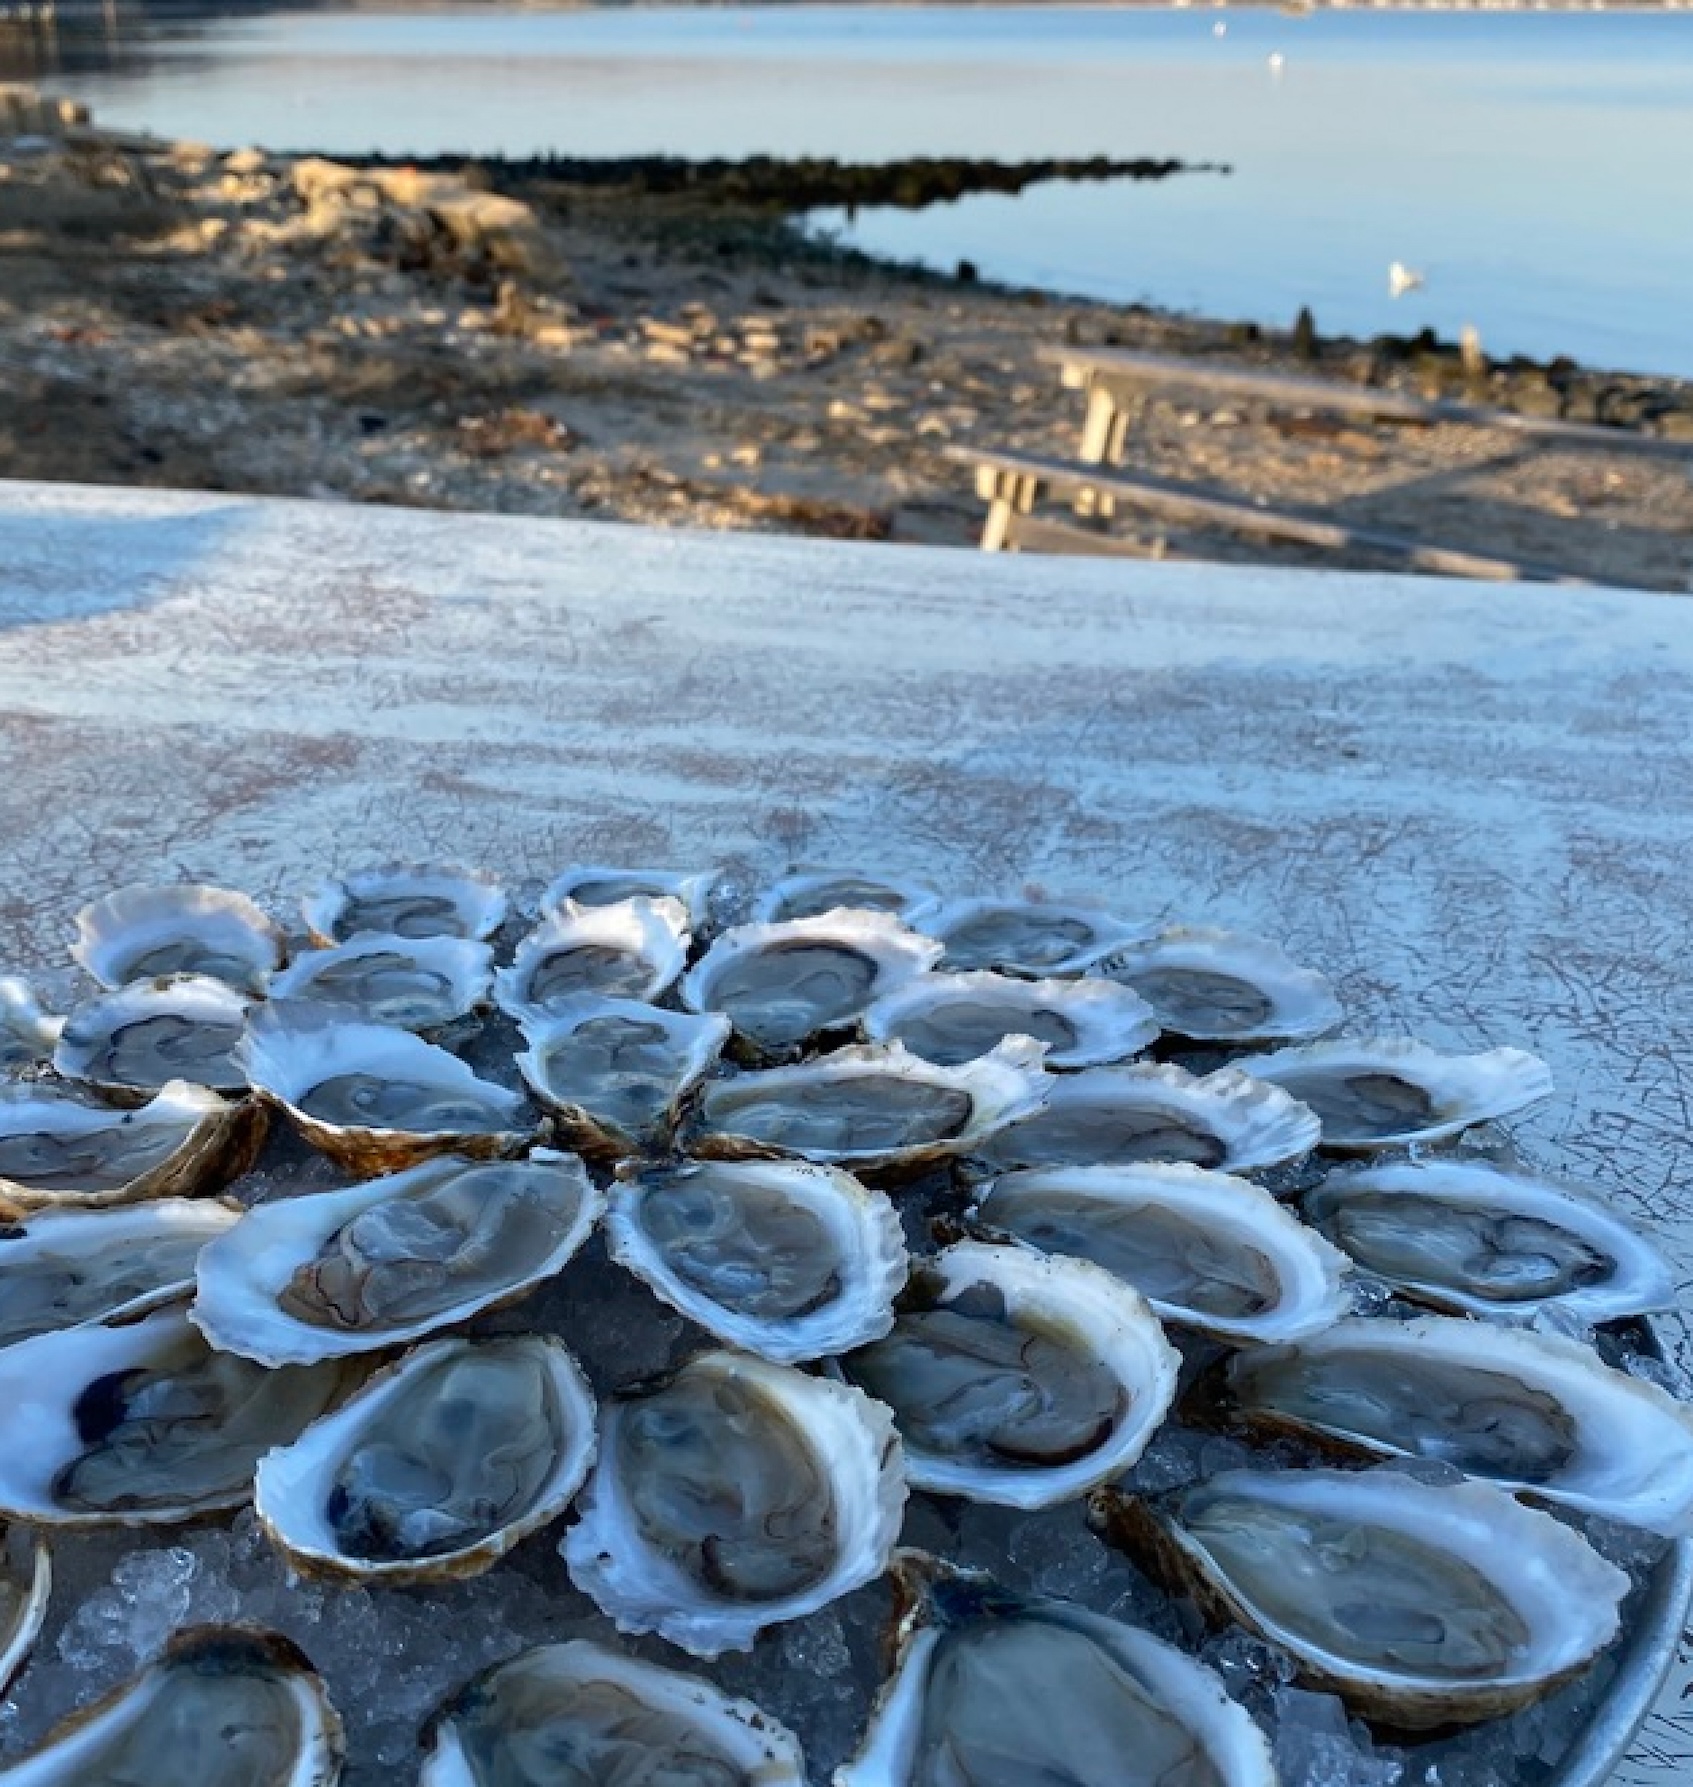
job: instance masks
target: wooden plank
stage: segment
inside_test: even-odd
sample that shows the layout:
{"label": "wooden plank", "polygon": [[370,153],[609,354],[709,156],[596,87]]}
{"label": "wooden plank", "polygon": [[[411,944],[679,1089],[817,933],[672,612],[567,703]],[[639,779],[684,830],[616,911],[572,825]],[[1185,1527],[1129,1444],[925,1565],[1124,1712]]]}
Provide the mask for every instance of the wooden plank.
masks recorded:
{"label": "wooden plank", "polygon": [[1213,524],[1237,532],[1333,550],[1369,550],[1391,555],[1421,569],[1459,576],[1504,581],[1524,580],[1579,584],[1589,581],[1555,567],[1428,544],[1402,536],[1340,522],[1312,513],[1270,508],[1173,481],[1033,456],[954,446],[947,453],[956,462],[991,468],[1003,477],[1018,477],[1044,485],[1059,496],[1091,488],[1135,508],[1177,520]]}
{"label": "wooden plank", "polygon": [[1005,541],[1006,549],[1020,552],[1062,554],[1066,556],[1147,560],[1172,559],[1180,556],[1136,540],[1068,523],[1030,515],[1013,517]]}
{"label": "wooden plank", "polygon": [[1039,359],[1058,366],[1067,388],[1111,391],[1120,402],[1154,384],[1305,409],[1390,420],[1451,423],[1490,428],[1557,444],[1675,456],[1693,456],[1693,442],[1671,440],[1623,428],[1529,416],[1482,405],[1418,398],[1406,393],[1342,384],[1327,380],[1115,349],[1088,349],[1056,345],[1038,349]]}

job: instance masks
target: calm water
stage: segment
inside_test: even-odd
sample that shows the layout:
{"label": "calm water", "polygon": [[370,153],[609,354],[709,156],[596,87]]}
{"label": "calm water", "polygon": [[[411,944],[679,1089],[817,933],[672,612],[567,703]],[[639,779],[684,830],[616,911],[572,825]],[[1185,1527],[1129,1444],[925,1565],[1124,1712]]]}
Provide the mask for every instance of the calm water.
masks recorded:
{"label": "calm water", "polygon": [[[1282,323],[1308,303],[1325,329],[1358,333],[1477,324],[1488,348],[1693,375],[1693,15],[1230,14],[1220,38],[1211,11],[787,7],[765,11],[308,13],[216,22],[134,48],[125,66],[62,80],[108,121],[216,141],[335,152],[817,153],[871,160],[908,155],[1168,154],[1233,162],[1234,175],[982,197],[927,211],[818,218],[865,248],[946,266],[968,257],[987,277]],[[1386,270],[1396,260],[1427,275],[1425,289],[1392,301]]]}

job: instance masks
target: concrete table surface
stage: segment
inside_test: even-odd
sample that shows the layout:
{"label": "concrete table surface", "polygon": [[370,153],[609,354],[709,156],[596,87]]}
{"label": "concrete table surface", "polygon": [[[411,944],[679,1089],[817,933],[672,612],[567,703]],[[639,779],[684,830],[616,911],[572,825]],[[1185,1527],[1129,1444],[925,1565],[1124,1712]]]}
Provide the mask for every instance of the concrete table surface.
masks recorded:
{"label": "concrete table surface", "polygon": [[[122,490],[0,484],[0,972],[62,962],[72,912],[112,884],[181,875],[227,882],[284,905],[327,870],[400,857],[454,857],[536,884],[574,859],[771,869],[792,859],[918,872],[953,890],[1095,891],[1127,912],[1264,930],[1334,977],[1354,1032],[1409,1031],[1443,1047],[1525,1044],[1553,1064],[1558,1094],[1511,1127],[1532,1162],[1603,1188],[1662,1238],[1693,1278],[1693,604],[1671,597],[1354,575],[1033,559]],[[1693,1777],[1693,1662],[1686,1657],[1619,1779],[1636,1787]],[[1673,1317],[1665,1330],[1678,1364],[1693,1365],[1693,1327]]]}

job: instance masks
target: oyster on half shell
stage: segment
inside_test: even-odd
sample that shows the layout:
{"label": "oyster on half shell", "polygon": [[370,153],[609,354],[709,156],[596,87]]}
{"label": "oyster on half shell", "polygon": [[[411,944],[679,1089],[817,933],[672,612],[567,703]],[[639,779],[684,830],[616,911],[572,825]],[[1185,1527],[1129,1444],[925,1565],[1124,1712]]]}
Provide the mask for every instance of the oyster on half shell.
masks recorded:
{"label": "oyster on half shell", "polygon": [[1518,1048],[1499,1048],[1468,1056],[1447,1055],[1418,1042],[1401,1039],[1339,1039],[1254,1057],[1250,1063],[1253,1076],[1281,1087],[1316,1113],[1322,1125],[1321,1146],[1339,1151],[1363,1151],[1437,1140],[1489,1119],[1508,1115],[1550,1094],[1554,1082],[1544,1061]]}
{"label": "oyster on half shell", "polygon": [[1200,1077],[1169,1063],[1100,1067],[1050,1079],[1044,1108],[1001,1130],[976,1151],[994,1167],[1050,1167],[1168,1161],[1239,1173],[1289,1161],[1309,1151],[1319,1139],[1318,1117],[1281,1089],[1228,1066]]}
{"label": "oyster on half shell", "polygon": [[942,967],[956,971],[991,969],[1032,978],[1079,973],[1107,953],[1147,938],[1154,928],[1093,907],[1015,899],[971,898],[948,900],[921,916],[921,929],[946,945]]}
{"label": "oyster on half shell", "polygon": [[804,1761],[797,1741],[785,1727],[749,1702],[731,1698],[704,1679],[631,1658],[595,1644],[575,1641],[533,1648],[479,1675],[441,1706],[424,1727],[425,1758],[417,1787],[546,1787],[532,1767],[558,1757],[584,1787],[619,1783],[643,1787],[806,1787]]}
{"label": "oyster on half shell", "polygon": [[55,1071],[121,1097],[157,1090],[174,1081],[185,1081],[223,1092],[243,1091],[247,1082],[237,1054],[252,1007],[241,993],[217,978],[183,975],[147,981],[134,981],[76,1007],[67,1018],[53,1053]]}
{"label": "oyster on half shell", "polygon": [[197,1627],[177,1632],[159,1659],[103,1699],[69,1716],[38,1748],[0,1772],[7,1787],[135,1787],[138,1782],[160,1787],[334,1787],[340,1778],[343,1749],[342,1725],[308,1659],[285,1637],[242,1627]]}
{"label": "oyster on half shell", "polygon": [[1507,1173],[1476,1159],[1375,1165],[1333,1173],[1303,1200],[1307,1219],[1362,1266],[1420,1304],[1475,1315],[1527,1315],[1553,1304],[1593,1323],[1674,1306],[1677,1288],[1672,1266],[1647,1239],[1601,1202],[1532,1176]]}
{"label": "oyster on half shell", "polygon": [[915,1265],[891,1332],[837,1361],[846,1379],[891,1408],[905,1448],[907,1477],[915,1488],[1022,1508],[1046,1507],[1069,1500],[1133,1465],[1163,1420],[1175,1393],[1179,1358],[1141,1294],[1085,1260],[1040,1255],[1023,1248],[963,1241]]}
{"label": "oyster on half shell", "polygon": [[595,1408],[582,1372],[563,1342],[538,1334],[478,1339],[445,1339],[420,1346],[371,1379],[344,1404],[259,1462],[254,1493],[256,1514],[275,1543],[299,1568],[392,1584],[467,1578],[485,1572],[525,1536],[562,1514],[590,1468],[595,1448]]}
{"label": "oyster on half shell", "polygon": [[923,1061],[899,1044],[851,1046],[803,1063],[710,1082],[703,1089],[689,1133],[690,1150],[710,1158],[796,1156],[815,1161],[863,1166],[919,1163],[971,1151],[1009,1123],[1039,1109],[1054,1078],[1040,1071],[1045,1049],[1029,1038],[1015,1037],[962,1067],[945,1068]]}
{"label": "oyster on half shell", "polygon": [[598,1461],[579,1502],[580,1518],[561,1545],[572,1580],[626,1633],[654,1632],[700,1657],[750,1647],[764,1627],[813,1612],[882,1573],[897,1538],[907,1493],[900,1446],[887,1410],[849,1386],[729,1350],[700,1354],[662,1384],[622,1394],[602,1406]]}
{"label": "oyster on half shell", "polygon": [[1350,1305],[1347,1256],[1290,1215],[1266,1192],[1247,1180],[1179,1163],[1021,1170],[1004,1174],[982,1189],[974,1213],[981,1223],[1043,1252],[1087,1259],[1140,1290],[1163,1320],[1237,1342],[1293,1339],[1322,1330],[1346,1313]]}
{"label": "oyster on half shell", "polygon": [[357,871],[326,881],[302,901],[302,913],[313,942],[325,948],[365,932],[392,934],[411,940],[448,936],[482,941],[496,931],[506,916],[507,899],[489,875],[452,866],[396,864]]}
{"label": "oyster on half shell", "polygon": [[0,1350],[0,1407],[5,1407],[7,1444],[0,1452],[0,1514],[45,1525],[137,1525],[178,1523],[247,1501],[257,1459],[274,1445],[291,1441],[343,1391],[348,1375],[336,1364],[273,1371],[233,1355],[214,1352],[177,1304],[141,1317],[87,1324],[40,1335]]}
{"label": "oyster on half shell", "polygon": [[70,953],[107,990],[133,982],[188,975],[220,981],[248,995],[263,995],[270,973],[283,961],[284,939],[281,929],[246,894],[192,883],[125,887],[84,908],[77,916],[78,938]]}
{"label": "oyster on half shell", "polygon": [[894,1673],[879,1695],[859,1751],[833,1777],[835,1787],[1057,1787],[1122,1787],[1131,1782],[1167,1787],[1279,1787],[1268,1742],[1245,1709],[1230,1698],[1218,1674],[1149,1633],[1064,1601],[1014,1595],[980,1573],[963,1571],[916,1552],[900,1552],[893,1570],[903,1603]]}
{"label": "oyster on half shell", "polygon": [[305,1001],[277,1001],[256,1010],[241,1046],[241,1059],[253,1089],[283,1109],[309,1144],[356,1172],[379,1172],[450,1151],[484,1158],[516,1153],[534,1131],[521,1094],[479,1078],[463,1060],[403,1029],[361,1022],[336,1007]]}
{"label": "oyster on half shell", "polygon": [[940,902],[937,894],[926,885],[907,878],[878,875],[849,869],[802,869],[794,869],[767,888],[754,903],[753,917],[756,922],[775,923],[817,916],[839,908],[887,912],[915,926]]}
{"label": "oyster on half shell", "polygon": [[889,1198],[838,1169],[799,1161],[687,1162],[633,1173],[613,1185],[605,1224],[611,1256],[647,1283],[659,1297],[721,1340],[780,1363],[795,1363],[838,1353],[887,1333],[894,1323],[893,1301],[909,1272],[902,1226]]}
{"label": "oyster on half shell", "polygon": [[481,1162],[455,1157],[436,1158],[400,1173],[343,1188],[259,1204],[199,1256],[193,1321],[215,1346],[274,1366],[368,1352],[415,1339],[521,1296],[561,1270],[586,1239],[605,1204],[578,1157],[538,1148],[525,1160]]}
{"label": "oyster on half shell", "polygon": [[114,1110],[79,1094],[37,1083],[0,1086],[0,1218],[55,1206],[90,1209],[170,1196],[187,1196],[217,1191],[249,1168],[262,1145],[269,1118],[254,1099],[230,1102],[201,1087],[174,1080],[138,1109]]}
{"label": "oyster on half shell", "polygon": [[549,915],[519,943],[512,964],[495,975],[495,999],[503,1011],[523,1024],[539,1013],[553,1013],[585,994],[653,1001],[668,988],[684,968],[690,941],[687,913],[678,900],[637,897],[613,905],[569,909]]}
{"label": "oyster on half shell", "polygon": [[1311,1338],[1239,1352],[1225,1369],[1229,1392],[1247,1424],[1272,1431],[1291,1430],[1364,1454],[1438,1459],[1474,1476],[1550,1501],[1670,1536],[1693,1532],[1693,1410],[1654,1385],[1605,1366],[1591,1350],[1559,1337],[1439,1316],[1407,1321],[1348,1319]]}
{"label": "oyster on half shell", "polygon": [[422,1031],[440,1028],[466,1015],[488,999],[492,976],[492,949],[488,944],[448,935],[411,939],[392,934],[366,932],[332,948],[302,952],[287,969],[272,979],[272,998],[299,998],[348,1007],[364,1021]]}
{"label": "oyster on half shell", "polygon": [[1425,1729],[1504,1715],[1540,1697],[1587,1665],[1617,1634],[1629,1580],[1571,1528],[1484,1483],[1427,1484],[1393,1471],[1242,1471],[1220,1473],[1155,1504],[1110,1488],[1097,1492],[1091,1512],[1097,1524],[1175,1593],[1191,1593],[1213,1623],[1235,1622],[1288,1651],[1306,1685],[1340,1694],[1356,1712],[1401,1729]]}
{"label": "oyster on half shell", "polygon": [[604,866],[576,865],[566,869],[547,886],[538,903],[543,917],[569,908],[588,909],[619,905],[636,898],[679,903],[687,915],[688,927],[696,932],[708,927],[711,895],[720,878],[716,871],[697,873],[656,869],[630,869]]}
{"label": "oyster on half shell", "polygon": [[16,976],[0,976],[0,1073],[9,1073],[50,1060],[65,1019],[47,1014],[26,982]]}

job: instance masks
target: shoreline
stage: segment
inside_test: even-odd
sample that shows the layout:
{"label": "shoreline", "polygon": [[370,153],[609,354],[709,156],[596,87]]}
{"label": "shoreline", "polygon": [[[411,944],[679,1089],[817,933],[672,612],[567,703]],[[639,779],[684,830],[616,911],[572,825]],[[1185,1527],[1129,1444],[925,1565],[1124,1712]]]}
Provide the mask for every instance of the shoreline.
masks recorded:
{"label": "shoreline", "polygon": [[[816,181],[818,165],[763,163],[749,200],[745,163],[692,170],[664,192],[639,190],[640,160],[589,169],[489,161],[394,166],[210,149],[73,127],[59,147],[15,160],[0,188],[0,476],[160,485],[971,546],[983,516],[952,444],[1075,456],[1081,407],[1037,353],[1064,341],[1304,372],[1693,439],[1693,384],[1520,359],[1479,368],[1429,335],[1355,342],[994,286],[885,262],[804,236],[782,183]],[[1363,525],[1560,565],[1597,580],[1682,592],[1693,586],[1693,481],[1685,464],[1617,454],[1524,451],[1459,427],[1361,426],[1152,397],[1129,445],[1134,470],[1237,490],[1278,506],[1317,506]],[[1147,536],[1144,549],[1246,562],[1368,564],[1367,555],[1309,557],[1203,533]],[[1036,176],[994,164],[945,163],[946,183]],[[831,181],[898,180],[903,170],[833,165]]]}

